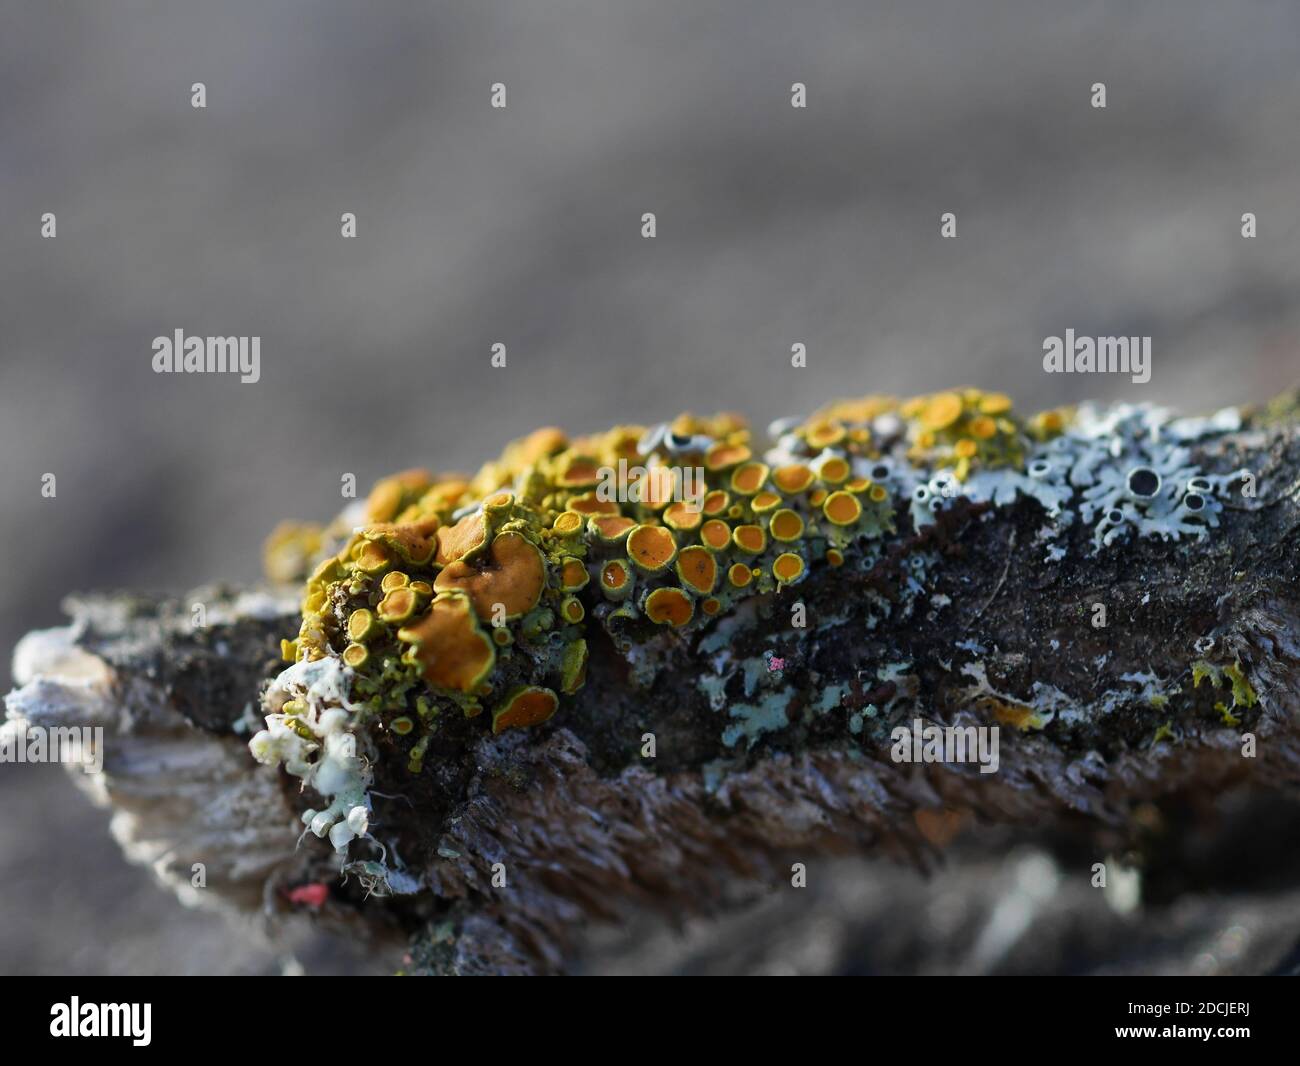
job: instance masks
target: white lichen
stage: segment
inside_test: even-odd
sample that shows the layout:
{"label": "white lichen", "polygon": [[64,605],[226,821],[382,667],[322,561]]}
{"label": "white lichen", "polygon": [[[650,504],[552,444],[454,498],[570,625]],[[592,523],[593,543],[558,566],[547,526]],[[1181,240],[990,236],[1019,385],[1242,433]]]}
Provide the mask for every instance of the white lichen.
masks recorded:
{"label": "white lichen", "polygon": [[304,810],[301,820],[316,837],[328,837],[336,852],[346,852],[352,840],[367,835],[371,805],[368,791],[373,778],[367,760],[358,752],[358,734],[352,730],[353,711],[360,709],[348,700],[353,672],[336,658],[328,657],[314,661],[299,661],[282,672],[271,685],[263,699],[266,727],[249,740],[249,751],[262,764],[279,765],[331,802],[323,810]]}

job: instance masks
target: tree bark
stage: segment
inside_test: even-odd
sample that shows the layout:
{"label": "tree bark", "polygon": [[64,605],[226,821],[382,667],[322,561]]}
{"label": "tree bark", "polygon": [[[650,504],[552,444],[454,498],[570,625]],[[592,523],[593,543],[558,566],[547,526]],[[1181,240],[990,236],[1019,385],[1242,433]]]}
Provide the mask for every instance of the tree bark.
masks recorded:
{"label": "tree bark", "polygon": [[[209,892],[245,909],[291,910],[285,890],[309,881],[331,886],[320,916],[358,935],[411,938],[411,973],[547,973],[568,969],[583,925],[647,909],[679,917],[724,907],[743,883],[787,889],[799,870],[834,854],[868,852],[931,868],[949,842],[973,824],[1068,825],[1087,834],[1125,834],[1141,804],[1255,782],[1294,793],[1300,781],[1300,583],[1300,435],[1289,400],[1248,419],[1241,430],[1191,447],[1202,468],[1256,472],[1258,496],[1232,500],[1203,541],[1139,539],[1095,552],[1088,528],[1067,528],[1052,562],[1037,537],[1044,511],[1026,496],[999,507],[959,500],[919,534],[905,520],[870,567],[815,570],[803,584],[749,602],[686,639],[670,631],[643,634],[636,654],[656,665],[650,685],[594,626],[587,683],[546,726],[491,736],[479,722],[458,723],[415,778],[398,757],[376,761],[373,862],[383,858],[387,876],[354,862],[341,885],[329,847],[310,837],[299,845],[297,813],[310,805],[293,778],[254,764],[245,747],[260,689],[280,668],[278,644],[298,629],[292,594],[272,589],[261,599],[210,589],[176,601],[128,596],[74,598],[67,639],[29,644],[15,669],[24,687],[8,699],[13,723],[107,725],[104,780],[86,784],[127,818],[119,837],[175,887],[189,881],[193,861],[217,868]],[[970,763],[901,763],[891,757],[890,730],[915,722],[1000,727],[997,773]],[[190,604],[205,603],[208,626],[190,626]],[[920,594],[909,585],[919,558],[926,569]],[[795,604],[803,604],[806,626],[792,625]]]}

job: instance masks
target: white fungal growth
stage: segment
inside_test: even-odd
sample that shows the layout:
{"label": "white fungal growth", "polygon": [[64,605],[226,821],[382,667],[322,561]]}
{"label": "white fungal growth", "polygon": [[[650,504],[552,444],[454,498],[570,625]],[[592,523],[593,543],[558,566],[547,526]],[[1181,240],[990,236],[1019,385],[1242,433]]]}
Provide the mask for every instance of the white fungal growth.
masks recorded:
{"label": "white fungal growth", "polygon": [[257,761],[269,765],[283,765],[286,771],[332,802],[322,810],[309,809],[302,814],[303,823],[319,838],[327,835],[336,851],[345,853],[351,841],[368,833],[370,802],[368,790],[373,778],[367,762],[357,751],[358,737],[350,727],[355,706],[348,699],[353,672],[337,658],[329,657],[310,662],[298,662],[281,672],[263,698],[266,726],[249,741],[249,749]]}

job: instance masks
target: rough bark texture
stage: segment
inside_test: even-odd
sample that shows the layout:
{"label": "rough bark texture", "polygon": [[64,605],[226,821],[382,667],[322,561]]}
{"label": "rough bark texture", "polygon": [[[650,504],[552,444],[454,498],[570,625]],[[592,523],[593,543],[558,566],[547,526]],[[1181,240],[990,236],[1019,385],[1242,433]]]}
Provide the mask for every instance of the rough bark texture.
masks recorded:
{"label": "rough bark texture", "polygon": [[[740,883],[788,887],[792,863],[865,850],[926,867],[971,822],[1038,827],[1059,824],[1123,840],[1142,804],[1251,783],[1294,793],[1300,781],[1300,540],[1300,432],[1284,412],[1193,450],[1206,469],[1257,471],[1259,495],[1229,504],[1220,527],[1200,542],[1139,540],[1094,554],[1087,529],[1068,529],[1060,561],[1044,562],[1041,507],[1027,498],[1001,508],[959,503],[917,538],[904,528],[870,572],[821,570],[800,586],[747,605],[688,642],[671,633],[647,635],[644,652],[658,662],[651,688],[637,688],[613,647],[594,638],[587,685],[546,726],[493,737],[469,720],[441,735],[418,778],[393,770],[402,760],[379,759],[374,819],[389,868],[403,871],[380,899],[360,866],[339,885],[327,847],[312,838],[296,847],[297,782],[246,757],[245,740],[259,688],[278,668],[278,642],[298,629],[290,599],[251,611],[231,594],[210,590],[174,603],[126,597],[71,600],[75,644],[109,669],[68,671],[66,653],[32,651],[10,717],[110,727],[100,796],[125,814],[119,837],[175,885],[188,881],[191,859],[217,867],[215,891],[243,907],[287,908],[280,888],[312,880],[332,884],[322,916],[349,929],[414,938],[407,969],[433,973],[540,973],[570,969],[578,935],[589,918],[616,919],[643,908],[680,916],[722,908]],[[890,759],[888,727],[918,717],[941,723],[1002,724],[999,770],[983,775],[976,765],[903,765]],[[781,702],[788,725],[760,730],[736,744],[722,739],[730,708],[765,695]],[[1259,701],[1222,708],[1226,688],[1192,682],[1198,660],[1223,668],[1237,663]],[[701,686],[718,646],[739,662],[775,654],[783,665],[747,683],[742,671]],[[883,616],[878,595],[899,604],[909,558],[937,552],[923,597]],[[209,626],[192,630],[188,604],[206,602]],[[795,601],[807,608],[807,630],[789,627]],[[819,702],[836,685],[845,689],[829,714]],[[1254,735],[1257,755],[1243,758],[1243,734]],[[655,736],[655,758],[641,756],[646,733]],[[491,883],[495,863],[504,864],[506,886]],[[1106,607],[1107,625],[1093,626],[1097,603]],[[1029,719],[1050,707],[1041,729]]]}

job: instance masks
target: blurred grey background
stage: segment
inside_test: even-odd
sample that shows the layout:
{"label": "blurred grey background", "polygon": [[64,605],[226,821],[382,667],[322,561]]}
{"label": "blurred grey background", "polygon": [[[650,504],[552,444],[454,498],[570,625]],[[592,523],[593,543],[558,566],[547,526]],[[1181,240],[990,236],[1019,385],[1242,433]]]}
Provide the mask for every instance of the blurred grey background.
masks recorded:
{"label": "blurred grey background", "polygon": [[[1300,244],[1300,9],[1293,3],[888,2],[727,0],[476,0],[464,3],[244,2],[1,2],[0,12],[0,522],[11,560],[0,593],[0,649],[29,628],[59,623],[58,599],[71,589],[172,588],[258,576],[260,541],[280,518],[326,519],[338,508],[341,473],[361,483],[406,465],[469,469],[539,423],[586,431],[693,410],[740,409],[760,425],[844,394],[914,392],[967,383],[1006,390],[1026,409],[1099,396],[1201,408],[1262,399],[1300,379]],[[9,973],[274,969],[272,956],[232,945],[219,920],[184,913],[118,857],[97,814],[51,768],[0,767],[0,797],[24,819],[0,821],[0,969]],[[1153,336],[1152,382],[1044,375],[1041,339],[1070,327],[1084,333]],[[151,373],[151,341],[175,331],[262,337],[262,381]],[[956,212],[959,238],[940,239],[939,217]],[[491,83],[506,83],[508,109],[489,107]],[[508,368],[490,368],[489,346],[508,345]],[[1090,85],[1107,84],[1108,108],[1089,107]],[[340,237],[341,213],[358,215],[358,238]],[[793,342],[808,345],[808,368],[789,367]],[[644,211],[657,213],[658,238],[640,238]],[[807,84],[807,110],[789,106],[794,81]],[[42,213],[57,214],[57,239],[40,238]],[[207,109],[190,107],[191,83],[206,83]],[[1258,238],[1241,239],[1244,211],[1258,215]],[[41,498],[43,473],[57,474],[57,498]]]}

